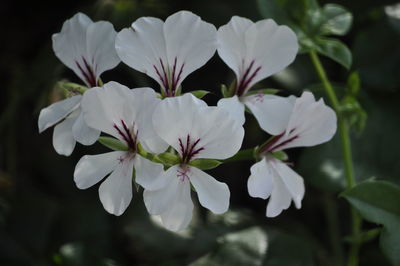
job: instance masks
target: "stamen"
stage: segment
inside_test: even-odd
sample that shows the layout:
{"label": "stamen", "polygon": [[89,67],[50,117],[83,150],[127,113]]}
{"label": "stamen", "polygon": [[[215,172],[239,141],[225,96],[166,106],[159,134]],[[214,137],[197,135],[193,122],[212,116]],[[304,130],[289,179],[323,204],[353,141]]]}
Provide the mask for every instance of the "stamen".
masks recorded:
{"label": "stamen", "polygon": [[137,141],[138,131],[137,129],[135,133],[134,130],[135,123],[134,122],[131,128],[130,127],[129,129],[124,120],[121,120],[122,128],[122,129],[115,124],[113,126],[117,131],[118,133],[127,144],[131,151],[134,152],[137,150]]}
{"label": "stamen", "polygon": [[194,157],[196,155],[201,151],[204,150],[204,147],[200,147],[196,149],[196,147],[200,141],[200,138],[195,141],[192,144],[190,137],[190,135],[187,135],[186,141],[186,145],[184,146],[182,141],[180,137],[178,140],[179,144],[181,153],[181,159],[183,164],[186,164],[190,162]]}

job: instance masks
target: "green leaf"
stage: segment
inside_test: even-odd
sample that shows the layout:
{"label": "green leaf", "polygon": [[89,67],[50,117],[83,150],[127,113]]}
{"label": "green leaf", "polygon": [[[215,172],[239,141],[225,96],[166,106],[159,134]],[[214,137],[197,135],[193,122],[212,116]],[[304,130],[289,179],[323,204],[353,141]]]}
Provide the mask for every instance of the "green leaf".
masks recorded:
{"label": "green leaf", "polygon": [[354,96],[350,95],[344,98],[341,102],[339,108],[340,106],[340,111],[342,115],[346,118],[350,126],[354,126],[358,133],[361,133],[364,129],[366,124],[367,118],[367,114],[363,108],[361,106],[358,101]]}
{"label": "green leaf", "polygon": [[167,153],[162,153],[157,155],[157,157],[163,164],[170,165],[174,165],[179,163],[180,161],[180,160],[179,156],[176,155],[171,153],[165,152]]}
{"label": "green leaf", "polygon": [[282,1],[270,0],[257,0],[258,7],[261,14],[264,18],[271,18],[275,20],[278,24],[284,24],[286,25],[291,24],[291,20],[289,16],[284,8]]}
{"label": "green leaf", "polygon": [[341,196],[347,199],[353,207],[359,211],[363,218],[370,222],[383,225],[384,227],[380,236],[380,243],[382,251],[394,265],[400,265],[400,203],[400,187],[392,183],[384,181],[366,181],[349,190],[342,193]]}
{"label": "green leaf", "polygon": [[193,91],[189,92],[192,94],[196,97],[200,99],[201,99],[210,92],[205,90],[195,90],[197,91]]}
{"label": "green leaf", "polygon": [[211,169],[218,167],[221,163],[220,161],[212,159],[196,159],[190,162],[189,161],[189,165],[200,169],[202,170],[206,170]]}
{"label": "green leaf", "polygon": [[191,264],[189,266],[219,266],[226,265],[249,266],[258,266],[262,265],[263,259],[267,250],[267,234],[259,227],[253,227],[237,232],[229,233],[217,239],[219,245],[215,251],[207,254]]}
{"label": "green leaf", "polygon": [[365,243],[373,240],[381,233],[382,229],[380,228],[376,228],[363,232],[361,232],[358,236],[354,237],[352,235],[344,237],[344,241],[350,243]]}
{"label": "green leaf", "polygon": [[119,140],[111,137],[107,137],[101,136],[100,138],[99,136],[98,142],[105,146],[106,147],[116,151],[126,151],[129,149],[127,145],[123,143]]}
{"label": "green leaf", "polygon": [[57,90],[61,90],[64,93],[65,97],[71,97],[75,95],[80,95],[84,93],[84,92],[89,89],[86,86],[75,83],[62,81],[58,81],[60,82],[57,82],[55,87]]}
{"label": "green leaf", "polygon": [[347,80],[347,93],[354,96],[357,96],[360,90],[361,83],[359,75],[357,71],[353,71],[349,76]]}
{"label": "green leaf", "polygon": [[322,38],[318,38],[314,40],[315,44],[315,47],[318,53],[319,53],[330,58],[343,66],[347,69],[350,69],[352,62],[352,56],[351,52],[347,46],[343,43],[341,41],[334,39]]}
{"label": "green leaf", "polygon": [[351,26],[353,17],[351,13],[345,8],[339,5],[335,4],[326,4],[321,10],[321,23],[319,28],[320,34],[325,35],[339,35],[341,36],[346,34],[349,30]]}
{"label": "green leaf", "polygon": [[289,160],[288,159],[288,155],[283,151],[278,151],[273,153],[272,152],[272,156],[277,159],[283,161]]}

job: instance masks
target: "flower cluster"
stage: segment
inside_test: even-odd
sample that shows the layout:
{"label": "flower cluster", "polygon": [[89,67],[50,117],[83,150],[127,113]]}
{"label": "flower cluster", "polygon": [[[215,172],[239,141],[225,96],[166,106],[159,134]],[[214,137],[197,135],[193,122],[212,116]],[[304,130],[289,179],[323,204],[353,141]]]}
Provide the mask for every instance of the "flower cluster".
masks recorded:
{"label": "flower cluster", "polygon": [[[285,26],[280,26],[270,19],[255,22],[234,16],[229,23],[217,29],[191,12],[180,11],[167,18],[165,22],[153,17],[138,18],[131,26],[117,33],[108,21],[92,22],[86,15],[79,13],[65,22],[60,33],[53,35],[53,48],[56,56],[82,80],[86,87],[60,102],[54,103],[40,112],[38,125],[40,132],[54,125],[53,144],[57,153],[67,156],[71,154],[77,142],[89,146],[98,140],[114,150],[103,154],[83,156],[76,165],[74,179],[78,188],[86,189],[102,181],[99,190],[99,196],[105,210],[114,215],[121,215],[133,199],[133,186],[140,186],[144,189],[143,196],[146,208],[151,215],[159,215],[164,226],[173,231],[184,230],[191,221],[193,208],[191,188],[197,193],[199,204],[217,214],[227,212],[231,194],[227,185],[203,171],[213,168],[239,152],[244,138],[245,108],[256,118],[261,128],[272,136],[268,141],[254,149],[256,163],[251,167],[248,188],[249,196],[269,199],[266,216],[273,217],[278,215],[294,201],[296,207],[300,209],[305,190],[303,179],[295,172],[277,155],[289,148],[316,145],[330,140],[336,131],[336,115],[322,100],[316,101],[311,92],[305,92],[299,97],[282,97],[259,91],[249,91],[256,83],[284,69],[294,60],[298,50],[297,38],[293,31]],[[205,64],[217,51],[220,58],[236,73],[236,79],[216,106],[209,106],[202,100],[189,93],[182,94],[182,83],[188,75]],[[150,88],[136,88],[132,89],[113,81],[103,84],[99,75],[117,66],[120,61],[134,69],[146,74],[159,83],[161,95]],[[100,136],[101,132],[111,137]]]}

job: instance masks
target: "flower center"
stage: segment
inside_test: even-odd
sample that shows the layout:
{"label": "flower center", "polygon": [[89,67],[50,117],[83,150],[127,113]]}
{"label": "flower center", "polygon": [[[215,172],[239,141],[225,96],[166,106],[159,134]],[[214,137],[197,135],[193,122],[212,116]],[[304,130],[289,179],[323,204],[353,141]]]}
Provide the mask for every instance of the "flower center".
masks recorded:
{"label": "flower center", "polygon": [[121,124],[119,125],[118,126],[115,122],[113,126],[117,131],[118,133],[121,137],[127,144],[129,148],[129,151],[133,153],[137,151],[137,142],[138,130],[135,131],[135,125],[134,121],[131,127],[127,126],[124,120],[120,119]]}
{"label": "flower center", "polygon": [[189,180],[189,176],[190,168],[185,166],[184,167],[178,168],[177,173],[177,178],[180,179],[181,182],[184,182],[185,180]]}
{"label": "flower center", "polygon": [[[252,60],[249,66],[245,69],[244,73],[238,81],[238,83],[236,93],[239,96],[243,96],[247,90],[248,87],[251,82],[255,77],[260,70],[261,68],[261,66],[255,67],[253,68],[255,61],[256,60]],[[242,60],[242,66],[244,66],[244,60]]]}
{"label": "flower center", "polygon": [[79,69],[82,75],[84,76],[85,80],[90,87],[96,87],[97,85],[96,76],[91,66],[92,65],[89,65],[86,59],[82,56],[83,65],[79,64],[78,60],[77,62],[76,60],[75,63]]}
{"label": "flower center", "polygon": [[188,134],[186,138],[181,139],[181,138],[178,139],[180,148],[181,160],[181,164],[186,164],[190,162],[200,151],[204,150],[204,147],[201,147],[198,145],[200,141],[200,138],[197,139],[191,138],[189,134]]}
{"label": "flower center", "polygon": [[166,91],[166,96],[170,97],[174,96],[176,92],[177,86],[181,78],[181,75],[183,71],[184,63],[179,66],[178,68],[177,57],[175,57],[174,62],[172,68],[165,64],[161,58],[159,58],[160,65],[159,66],[153,65],[153,67],[162,84],[162,85]]}

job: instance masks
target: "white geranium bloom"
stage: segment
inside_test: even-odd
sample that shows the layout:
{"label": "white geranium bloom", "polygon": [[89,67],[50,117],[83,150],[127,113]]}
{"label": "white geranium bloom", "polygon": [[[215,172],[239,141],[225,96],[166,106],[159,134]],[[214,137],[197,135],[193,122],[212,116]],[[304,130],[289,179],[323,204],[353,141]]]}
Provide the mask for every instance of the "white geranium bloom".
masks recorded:
{"label": "white geranium bloom", "polygon": [[188,11],[180,11],[168,17],[165,22],[157,18],[151,17],[144,17],[140,18],[133,23],[130,28],[124,29],[118,33],[115,44],[118,55],[124,63],[136,70],[145,73],[159,83],[164,94],[168,96],[174,96],[182,81],[192,72],[204,65],[214,54],[216,50],[216,28],[211,24],[202,21],[200,17]]}
{"label": "white geranium bloom", "polygon": [[248,91],[255,83],[281,71],[290,64],[294,60],[298,50],[298,44],[296,35],[291,29],[286,26],[279,26],[271,19],[262,20],[255,23],[248,19],[236,16],[233,16],[229,23],[219,28],[217,33],[218,47],[218,53],[221,58],[236,74],[236,85],[234,97],[222,99],[218,102],[218,106],[227,110],[239,123],[244,124],[245,121],[243,104],[250,100],[270,102],[271,108],[275,108],[278,102],[280,97],[271,95],[266,96],[260,94],[249,99],[245,96]]}
{"label": "white geranium bloom", "polygon": [[116,82],[110,82],[101,87],[97,87],[87,91],[84,95],[82,101],[83,116],[87,124],[91,127],[113,136],[127,145],[128,151],[115,151],[98,155],[87,155],[82,157],[76,166],[74,174],[74,179],[78,188],[85,189],[97,183],[107,175],[111,173],[100,186],[99,191],[100,200],[107,211],[115,215],[121,215],[128,206],[132,198],[132,175],[135,168],[136,183],[150,182],[146,179],[155,179],[163,170],[163,165],[151,162],[137,154],[137,148],[138,142],[151,152],[162,152],[167,148],[167,144],[157,136],[153,129],[151,118],[154,109],[160,101],[153,90],[149,88],[139,88],[132,90]]}
{"label": "white geranium bloom", "polygon": [[236,95],[243,96],[252,85],[263,79],[279,72],[289,65],[294,59],[298,50],[298,44],[296,35],[291,29],[286,26],[279,26],[271,19],[265,19],[254,23],[250,20],[242,17],[234,16],[229,23],[219,28],[217,33],[218,45],[218,53],[222,60],[235,72],[237,79]]}
{"label": "white geranium bloom", "polygon": [[337,126],[337,120],[335,112],[329,107],[325,105],[323,100],[316,101],[312,93],[308,92],[304,92],[300,98],[291,97],[281,100],[286,103],[280,108],[273,109],[257,106],[264,104],[255,102],[248,105],[264,130],[269,133],[277,136],[259,150],[263,159],[255,164],[251,168],[251,174],[248,181],[248,189],[250,196],[266,199],[270,197],[266,213],[266,217],[275,217],[290,206],[291,200],[295,202],[295,207],[300,208],[305,189],[303,179],[289,167],[285,163],[278,160],[268,154],[288,148],[299,147],[314,146],[328,141],[334,136]]}
{"label": "white geranium bloom", "polygon": [[149,213],[160,216],[165,227],[174,231],[181,231],[191,222],[193,205],[190,194],[190,183],[195,188],[201,205],[218,214],[227,211],[229,204],[230,193],[227,185],[216,180],[211,176],[199,169],[190,165],[194,159],[226,159],[237,153],[241,146],[244,135],[244,128],[230,118],[228,113],[218,107],[208,107],[204,101],[198,99],[189,93],[182,96],[164,99],[155,110],[153,117],[154,128],[161,138],[177,151],[180,157],[180,163],[171,167],[157,178],[141,185],[146,189],[144,193],[144,201]]}
{"label": "white geranium bloom", "polygon": [[[120,61],[116,53],[114,45],[115,41],[116,33],[111,23],[104,21],[94,22],[83,13],[78,13],[63,24],[61,32],[53,35],[53,49],[57,57],[68,67],[73,70],[76,74],[89,88],[97,86],[100,75],[105,71],[116,67]],[[100,132],[87,126],[82,116],[80,107],[81,95],[77,95],[55,103],[41,110],[38,123],[39,133],[58,123],[53,132],[53,145],[57,153],[68,156],[71,154],[77,141],[82,144],[87,145],[91,145],[98,139]]]}

